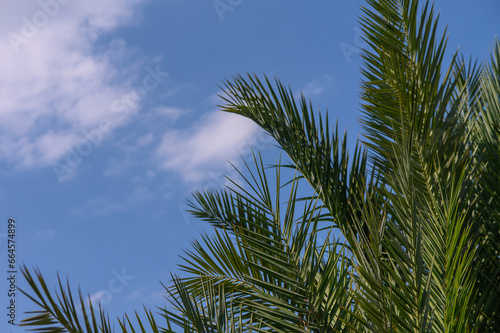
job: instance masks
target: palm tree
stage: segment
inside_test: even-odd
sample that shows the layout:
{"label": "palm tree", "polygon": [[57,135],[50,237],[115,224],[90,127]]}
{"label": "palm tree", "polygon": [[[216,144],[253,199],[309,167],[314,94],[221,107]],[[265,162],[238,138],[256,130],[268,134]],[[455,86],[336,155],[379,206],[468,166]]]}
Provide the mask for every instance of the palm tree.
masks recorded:
{"label": "palm tree", "polygon": [[[151,311],[146,309],[147,322],[126,318],[118,322],[123,332],[136,331],[173,332],[172,323],[189,332],[500,332],[500,175],[500,41],[495,42],[490,61],[485,65],[468,64],[456,53],[449,65],[443,65],[447,38],[437,32],[438,19],[428,1],[390,0],[368,0],[360,21],[368,47],[363,51],[362,118],[364,140],[357,143],[354,154],[349,155],[345,136],[333,130],[327,114],[322,117],[302,95],[298,100],[281,81],[253,75],[239,76],[225,82],[225,104],[222,109],[251,119],[264,129],[287,155],[287,161],[266,169],[259,153],[239,173],[244,182],[234,181],[224,190],[196,192],[190,206],[191,214],[215,227],[213,234],[203,234],[184,255],[180,266],[184,276],[173,276],[173,285],[166,287],[172,307],[158,310],[165,321],[163,328]],[[79,301],[84,313],[79,315],[69,288],[60,283],[56,297],[52,296],[40,272],[24,268],[24,274],[34,294],[28,296],[41,308],[22,323],[38,332],[112,332],[111,325],[103,310],[88,305],[80,292]]]}

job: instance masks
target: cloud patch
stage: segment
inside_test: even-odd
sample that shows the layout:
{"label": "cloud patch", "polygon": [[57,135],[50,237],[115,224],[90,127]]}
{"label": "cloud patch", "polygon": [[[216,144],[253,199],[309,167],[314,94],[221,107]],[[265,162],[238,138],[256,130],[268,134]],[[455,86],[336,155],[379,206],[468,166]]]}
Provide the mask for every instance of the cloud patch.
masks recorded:
{"label": "cloud patch", "polygon": [[[113,103],[131,91],[131,78],[140,66],[138,61],[127,66],[129,72],[125,73],[118,71],[118,65],[129,61],[131,51],[122,40],[113,37],[107,45],[102,45],[102,37],[113,32],[120,27],[133,22],[134,14],[143,0],[93,0],[83,1],[61,0],[45,0],[26,2],[8,1],[2,2],[0,36],[0,47],[3,51],[0,61],[0,135],[0,159],[14,166],[24,168],[43,167],[54,163],[63,157],[69,149],[82,140],[84,130],[96,128],[104,117],[115,117]],[[130,102],[130,116],[138,110],[139,105],[137,100]],[[113,125],[118,125],[126,120],[122,118]]]}
{"label": "cloud patch", "polygon": [[259,127],[254,123],[246,118],[237,115],[216,111],[207,115],[190,129],[182,131],[169,131],[163,137],[156,154],[162,168],[179,173],[186,182],[198,182],[207,177],[207,169],[222,168],[228,161],[236,158],[242,149],[247,149],[259,131]]}

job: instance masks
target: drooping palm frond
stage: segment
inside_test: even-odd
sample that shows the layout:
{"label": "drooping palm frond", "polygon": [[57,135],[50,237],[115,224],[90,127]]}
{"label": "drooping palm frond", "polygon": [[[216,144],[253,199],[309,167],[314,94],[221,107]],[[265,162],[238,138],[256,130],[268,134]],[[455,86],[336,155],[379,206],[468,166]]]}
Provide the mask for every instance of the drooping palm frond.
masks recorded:
{"label": "drooping palm frond", "polygon": [[362,196],[364,193],[354,193],[352,189],[363,190],[353,184],[367,177],[365,153],[357,145],[351,159],[349,156],[346,133],[342,138],[338,133],[338,129],[332,131],[328,115],[317,117],[312,105],[307,103],[305,97],[301,96],[298,105],[291,91],[277,79],[274,86],[266,76],[262,82],[256,75],[249,75],[246,79],[240,76],[235,77],[233,82],[227,81],[225,85],[226,96],[220,96],[228,103],[221,107],[223,111],[239,114],[253,120],[278,142],[279,146],[285,151],[292,161],[293,165],[310,184],[331,214],[334,223],[343,233],[347,237],[356,237],[356,235],[347,235],[352,231],[349,227],[349,220],[351,216],[350,207],[348,201],[351,196]]}

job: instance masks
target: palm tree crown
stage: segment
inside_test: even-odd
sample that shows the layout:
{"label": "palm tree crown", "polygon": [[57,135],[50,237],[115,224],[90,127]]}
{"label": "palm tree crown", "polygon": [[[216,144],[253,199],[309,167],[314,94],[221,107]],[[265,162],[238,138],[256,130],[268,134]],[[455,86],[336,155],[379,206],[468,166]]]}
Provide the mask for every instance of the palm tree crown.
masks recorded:
{"label": "palm tree crown", "polygon": [[[172,308],[159,310],[166,323],[162,327],[151,311],[147,310],[147,322],[126,318],[118,323],[124,332],[173,332],[172,323],[190,332],[500,332],[500,174],[500,41],[495,42],[490,61],[482,65],[468,64],[456,53],[450,64],[445,64],[446,37],[437,32],[438,19],[428,1],[392,0],[368,0],[360,19],[367,47],[363,52],[363,80],[361,85],[363,140],[357,143],[352,155],[348,153],[346,137],[333,128],[327,115],[318,114],[303,96],[297,99],[281,81],[253,75],[235,77],[225,82],[223,111],[235,113],[253,120],[272,137],[288,156],[287,163],[265,168],[260,154],[256,153],[240,172],[243,183],[234,180],[226,189],[194,193],[190,213],[214,227],[214,233],[202,235],[182,257],[182,277],[174,275],[172,285],[167,287]],[[102,309],[96,310],[79,296],[83,314],[79,315],[69,289],[60,284],[57,297],[52,297],[39,271],[32,273],[26,267],[23,272],[34,294],[25,293],[41,308],[22,323],[38,332],[112,332],[110,322]]]}

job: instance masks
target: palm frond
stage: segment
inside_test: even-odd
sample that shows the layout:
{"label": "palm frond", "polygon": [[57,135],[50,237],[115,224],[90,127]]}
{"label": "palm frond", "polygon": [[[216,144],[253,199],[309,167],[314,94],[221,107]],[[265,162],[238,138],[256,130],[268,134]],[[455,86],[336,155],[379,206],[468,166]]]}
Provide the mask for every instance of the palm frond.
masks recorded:
{"label": "palm frond", "polygon": [[359,196],[363,194],[351,192],[353,188],[360,188],[350,185],[366,177],[366,161],[364,152],[357,144],[351,160],[348,153],[346,134],[342,137],[338,135],[338,128],[334,131],[330,130],[331,125],[329,121],[328,112],[324,117],[319,113],[318,120],[312,105],[307,103],[306,98],[302,95],[298,104],[290,89],[286,87],[276,78],[274,86],[266,76],[262,82],[256,75],[248,75],[246,79],[240,76],[235,77],[233,82],[226,81],[225,86],[226,96],[220,96],[228,103],[221,107],[223,111],[239,114],[253,120],[278,142],[279,146],[286,152],[292,161],[293,165],[310,184],[332,216],[335,224],[346,235],[350,232],[349,221],[351,214],[348,200],[349,196]]}
{"label": "palm frond", "polygon": [[48,287],[40,271],[36,268],[33,269],[34,277],[25,265],[22,269],[23,275],[34,294],[34,297],[23,290],[20,291],[42,309],[38,310],[26,312],[32,316],[21,321],[20,325],[29,328],[30,331],[37,332],[65,332],[78,333],[82,332],[93,333],[109,333],[113,332],[110,322],[108,317],[100,305],[98,310],[93,307],[90,297],[86,300],[80,290],[77,303],[73,298],[68,280],[65,288],[58,275],[58,289],[53,296]]}
{"label": "palm frond", "polygon": [[[50,291],[40,270],[33,267],[34,276],[26,266],[22,266],[22,273],[33,293],[31,294],[24,290],[20,291],[41,309],[26,312],[30,317],[22,320],[19,326],[26,327],[29,331],[41,333],[61,333],[65,332],[76,333],[111,333],[115,332],[109,317],[102,306],[99,303],[97,309],[88,295],[86,298],[79,289],[78,299],[76,301],[72,294],[68,279],[65,287],[58,275],[58,288],[53,292]],[[126,320],[118,322],[123,332],[136,332],[135,326],[139,327],[138,332],[166,333],[172,332],[170,323],[167,318],[167,328],[159,327],[152,312],[144,307],[147,319],[145,324],[136,311],[137,323],[134,325],[128,316],[125,316]]]}
{"label": "palm frond", "polygon": [[[350,280],[350,265],[344,250],[340,251],[340,242],[331,241],[332,220],[326,221],[315,195],[307,200],[297,197],[300,178],[296,176],[283,187],[281,183],[280,165],[275,168],[275,194],[270,190],[267,173],[261,159],[255,156],[253,169],[249,169],[245,184],[233,183],[226,191],[195,193],[196,202],[191,203],[192,212],[198,217],[210,222],[216,227],[214,236],[202,236],[203,243],[194,242],[193,250],[187,252],[181,267],[190,276],[178,280],[171,292],[175,296],[180,285],[194,297],[202,296],[207,288],[223,288],[226,294],[220,298],[237,303],[242,309],[242,318],[248,321],[250,317],[259,318],[259,326],[290,332],[302,332],[306,329],[339,330],[353,320],[347,310],[353,303],[347,291]],[[330,231],[320,231],[320,223],[330,224]],[[281,202],[282,194],[289,187],[286,203]],[[317,242],[320,235],[327,238],[322,243]]]}
{"label": "palm frond", "polygon": [[[365,314],[366,323],[381,331],[418,331],[431,329],[436,332],[466,332],[477,324],[471,317],[477,292],[472,264],[477,244],[471,228],[474,210],[469,208],[476,200],[475,188],[479,171],[473,160],[474,151],[470,144],[472,134],[466,120],[470,118],[471,110],[465,108],[462,97],[468,91],[459,89],[463,65],[454,58],[450,66],[443,72],[442,67],[446,44],[446,33],[439,37],[437,31],[438,21],[432,5],[426,0],[421,9],[419,1],[374,1],[368,1],[370,7],[363,9],[365,16],[360,19],[369,48],[362,54],[365,65],[362,91],[365,133],[372,163],[381,174],[384,186],[379,188],[380,195],[387,200],[386,217],[364,216],[365,222],[372,229],[385,227],[382,236],[368,240],[373,249],[367,252],[369,261],[359,267],[361,277],[360,285],[364,291],[358,298]],[[364,201],[363,215],[372,210],[373,201]],[[384,309],[381,314],[374,313],[377,307]],[[455,306],[459,298],[461,306]]]}

